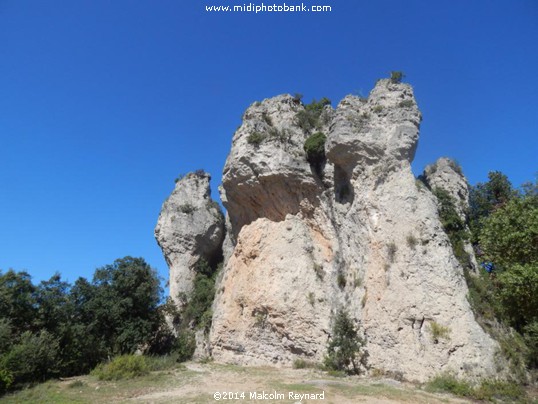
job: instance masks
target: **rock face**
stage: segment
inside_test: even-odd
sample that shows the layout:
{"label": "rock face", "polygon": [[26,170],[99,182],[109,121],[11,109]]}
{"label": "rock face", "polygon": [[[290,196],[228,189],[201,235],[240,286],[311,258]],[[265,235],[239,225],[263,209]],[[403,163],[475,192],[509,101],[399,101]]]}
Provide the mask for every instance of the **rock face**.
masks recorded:
{"label": "rock face", "polygon": [[196,265],[201,258],[211,263],[219,261],[222,255],[222,244],[224,237],[224,219],[217,204],[210,197],[209,173],[197,172],[188,174],[177,182],[174,191],[164,203],[155,230],[155,237],[162,250],[170,271],[170,295],[180,307],[185,303],[186,298],[192,291]]}
{"label": "rock face", "polygon": [[[469,211],[469,186],[460,166],[454,161],[445,157],[441,157],[434,164],[428,165],[425,169],[422,177],[431,189],[441,188],[447,192],[454,202],[454,206],[462,222],[466,223],[467,212]],[[464,249],[469,257],[469,261],[470,269],[476,273],[478,270],[478,266],[472,245],[469,241],[464,241]]]}
{"label": "rock face", "polygon": [[[467,290],[462,271],[439,220],[435,198],[427,188],[416,183],[410,167],[416,148],[421,117],[410,86],[381,79],[367,99],[350,96],[343,99],[335,110],[326,106],[318,130],[326,134],[326,160],[321,175],[306,161],[303,145],[309,134],[299,127],[296,115],[305,108],[291,96],[283,95],[254,104],[245,111],[243,124],[236,132],[224,170],[221,197],[229,215],[231,243],[233,247],[218,286],[210,341],[214,360],[243,364],[289,365],[298,357],[321,362],[331,333],[331,322],[337,310],[345,308],[366,336],[370,367],[401,374],[405,378],[423,381],[440,371],[451,370],[458,374],[486,375],[494,372],[496,344],[476,323],[466,298]],[[448,334],[441,339],[433,330],[445,326]],[[262,134],[260,143],[249,142],[253,133]]]}
{"label": "rock face", "polygon": [[449,158],[444,157],[439,159],[433,164],[429,165],[425,168],[423,176],[430,188],[430,189],[441,188],[448,192],[455,202],[455,208],[462,221],[466,221],[466,212],[469,208],[469,189],[467,181],[459,165]]}
{"label": "rock face", "polygon": [[[221,198],[227,210],[224,268],[217,281],[209,343],[213,358],[217,361],[240,364],[290,366],[297,357],[319,362],[324,358],[336,311],[345,309],[367,341],[368,367],[422,382],[442,371],[451,371],[462,376],[485,376],[495,373],[497,344],[477,325],[466,297],[468,291],[460,264],[455,257],[438,215],[436,198],[424,184],[415,180],[410,165],[416,150],[421,117],[410,85],[380,80],[366,100],[349,95],[335,108],[325,106],[314,128],[300,119],[306,108],[293,96],[283,95],[251,105],[245,112],[242,124],[235,134],[223,174]],[[194,262],[191,245],[179,235],[186,230],[189,240],[195,238],[194,220],[191,227],[176,228],[175,238],[165,237],[159,244],[174,254],[171,264]],[[308,137],[316,131],[326,134],[325,160],[316,166],[309,164],[303,147]],[[432,184],[441,184],[465,199],[465,187],[451,177],[445,180],[444,167],[437,176],[428,175]],[[190,278],[182,272],[181,283]]]}

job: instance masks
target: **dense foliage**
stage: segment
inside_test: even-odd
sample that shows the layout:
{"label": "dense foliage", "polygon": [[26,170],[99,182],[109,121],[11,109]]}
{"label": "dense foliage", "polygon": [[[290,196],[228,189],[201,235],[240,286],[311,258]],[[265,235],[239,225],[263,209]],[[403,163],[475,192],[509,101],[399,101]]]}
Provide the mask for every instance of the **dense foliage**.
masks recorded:
{"label": "dense foliage", "polygon": [[[453,201],[447,193],[441,190],[433,190],[439,201],[439,212],[443,225],[449,236],[456,256],[464,266],[466,278],[469,288],[469,297],[478,320],[500,343],[503,354],[510,359],[514,369],[522,369],[525,365],[521,359],[526,356],[526,366],[532,368],[538,367],[538,184],[525,184],[520,191],[514,189],[506,176],[499,172],[490,172],[486,183],[480,183],[470,189],[470,210],[467,224],[457,217]],[[470,227],[470,239],[473,243],[478,260],[489,272],[482,268],[477,276],[468,272],[468,258],[462,246],[468,234],[466,227]],[[510,331],[507,327],[511,327],[516,331]]]}
{"label": "dense foliage", "polygon": [[0,274],[0,393],[10,387],[45,380],[52,377],[65,376],[86,373],[99,363],[113,356],[132,353],[139,349],[154,349],[163,340],[156,338],[164,328],[164,312],[160,304],[162,292],[156,272],[141,258],[126,257],[96,270],[92,282],[80,277],[73,286],[63,281],[58,273],[35,286],[26,272],[16,272],[12,270]]}
{"label": "dense foliage", "polygon": [[323,97],[320,101],[313,100],[311,103],[304,106],[304,110],[299,111],[296,116],[296,122],[298,126],[306,132],[309,133],[317,129],[321,129],[321,127],[324,122],[324,117],[323,113],[326,106],[331,104],[331,101],[327,98]]}
{"label": "dense foliage", "polygon": [[322,166],[325,161],[325,150],[326,136],[321,132],[317,132],[306,139],[304,145],[304,149],[306,153],[307,160],[311,165],[315,167],[318,173],[320,172]]}

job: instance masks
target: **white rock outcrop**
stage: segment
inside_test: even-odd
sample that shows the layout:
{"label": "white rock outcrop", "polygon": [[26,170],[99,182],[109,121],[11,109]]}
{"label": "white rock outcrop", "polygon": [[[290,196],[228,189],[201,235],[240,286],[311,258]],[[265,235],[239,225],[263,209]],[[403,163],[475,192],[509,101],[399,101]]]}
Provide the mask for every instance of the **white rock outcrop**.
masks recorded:
{"label": "white rock outcrop", "polygon": [[170,277],[169,279],[170,295],[180,308],[185,304],[187,298],[192,291],[196,265],[200,259],[204,259],[210,264],[220,260],[222,255],[222,245],[224,237],[224,218],[217,203],[211,199],[210,182],[210,175],[200,170],[195,173],[189,173],[177,181],[174,191],[163,204],[155,230],[155,237],[162,250],[169,268]]}
{"label": "white rock outcrop", "polygon": [[[438,217],[436,199],[427,188],[416,182],[410,167],[416,149],[421,116],[410,86],[381,79],[367,99],[350,96],[343,99],[335,110],[329,107],[324,110],[319,130],[326,134],[326,159],[321,176],[306,160],[303,145],[309,134],[297,125],[297,115],[304,107],[288,94],[254,104],[245,111],[243,123],[235,134],[224,170],[221,197],[229,215],[231,251],[218,285],[210,341],[214,360],[243,364],[269,364],[289,366],[298,357],[321,362],[331,333],[331,322],[337,310],[345,308],[359,326],[367,340],[369,366],[422,382],[438,372],[449,370],[461,375],[482,376],[494,373],[497,344],[477,325],[466,297],[467,289],[462,271]],[[446,335],[441,338],[432,330],[439,326],[446,327]],[[251,142],[254,132],[261,141]]]}
{"label": "white rock outcrop", "polygon": [[[298,358],[321,362],[325,354],[336,311],[345,309],[367,339],[368,368],[381,370],[411,380],[424,381],[444,370],[461,376],[480,377],[495,374],[500,360],[496,354],[498,346],[476,322],[467,299],[468,292],[461,265],[455,257],[439,218],[436,196],[414,176],[410,168],[417,146],[421,117],[410,85],[380,79],[367,99],[347,95],[335,109],[325,106],[315,129],[300,120],[305,108],[296,97],[282,95],[253,104],[245,112],[242,124],[233,136],[232,147],[224,168],[221,198],[226,209],[226,238],[223,244],[225,265],[217,280],[212,324],[207,341],[209,350],[216,361],[249,365],[289,366]],[[198,233],[214,247],[224,232],[203,208],[199,215],[182,217],[179,225],[170,225],[180,203],[198,204],[205,199],[197,195],[205,188],[179,184],[175,192],[182,193],[165,204],[155,233],[171,267],[171,290],[188,292],[192,281],[192,265],[200,253],[194,253]],[[464,177],[445,175],[445,164],[440,162],[437,175],[428,174],[428,180],[465,200],[468,194]],[[307,160],[303,147],[309,135],[319,131],[326,135],[325,161],[314,168]]]}
{"label": "white rock outcrop", "polygon": [[[431,190],[438,188],[442,189],[447,192],[454,202],[454,207],[458,215],[468,231],[467,221],[467,217],[469,210],[469,184],[462,171],[461,166],[453,160],[447,157],[443,157],[438,159],[435,163],[427,166],[424,171],[422,177]],[[468,268],[477,274],[478,266],[473,247],[469,240],[463,241],[463,247],[468,257]]]}

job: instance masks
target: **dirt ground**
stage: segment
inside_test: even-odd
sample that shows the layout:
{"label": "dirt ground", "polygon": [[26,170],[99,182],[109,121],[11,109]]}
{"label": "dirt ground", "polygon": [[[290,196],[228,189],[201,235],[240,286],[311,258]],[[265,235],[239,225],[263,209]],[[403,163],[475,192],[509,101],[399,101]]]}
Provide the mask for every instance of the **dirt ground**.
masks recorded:
{"label": "dirt ground", "polygon": [[[146,403],[215,403],[220,402],[252,403],[256,402],[275,403],[325,403],[344,404],[361,402],[376,404],[409,402],[407,403],[463,403],[467,401],[441,395],[435,395],[419,390],[414,386],[404,384],[388,379],[343,378],[331,377],[320,371],[309,369],[246,368],[211,364],[201,364],[191,363],[186,366],[190,374],[189,383],[182,383],[179,379],[176,387],[171,379],[170,387],[132,397],[132,401]],[[299,394],[290,398],[290,393]],[[318,398],[312,397],[316,393]]]}

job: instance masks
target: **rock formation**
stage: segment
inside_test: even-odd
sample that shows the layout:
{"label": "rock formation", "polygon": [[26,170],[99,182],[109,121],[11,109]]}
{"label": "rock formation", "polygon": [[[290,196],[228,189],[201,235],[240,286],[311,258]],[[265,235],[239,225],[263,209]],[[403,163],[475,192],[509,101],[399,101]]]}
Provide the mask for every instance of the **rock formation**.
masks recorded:
{"label": "rock formation", "polygon": [[[241,364],[290,366],[296,358],[322,362],[332,330],[332,321],[336,312],[344,307],[367,339],[368,367],[397,374],[407,379],[423,381],[442,371],[452,371],[460,375],[485,376],[495,372],[497,344],[477,325],[466,297],[467,289],[462,270],[439,220],[435,195],[413,176],[410,165],[416,150],[421,117],[410,85],[380,79],[367,99],[346,96],[336,108],[325,106],[313,128],[300,119],[305,108],[295,97],[283,95],[251,105],[245,112],[242,124],[235,134],[223,174],[221,198],[227,210],[226,261],[217,283],[209,341],[213,357],[217,361]],[[188,263],[196,260],[180,231],[186,231],[188,240],[196,239],[195,216],[191,226],[182,225],[174,229],[175,237],[163,236],[163,230],[177,206],[161,214],[156,234],[171,267],[186,266],[178,281],[188,284],[175,286],[173,291],[189,291]],[[325,159],[319,164],[309,164],[303,145],[314,131],[326,134]],[[179,270],[171,271],[171,291]],[[445,176],[429,177],[433,183],[441,182]],[[186,198],[190,191],[186,190],[178,200]],[[208,229],[205,215],[202,227]],[[458,185],[447,179],[459,192]],[[184,184],[178,182],[177,193]]]}
{"label": "rock formation", "polygon": [[[424,171],[422,177],[431,190],[438,188],[445,190],[454,202],[454,206],[458,215],[463,223],[466,223],[467,213],[469,210],[469,186],[460,166],[455,162],[448,158],[444,157],[438,159],[435,163],[427,166]],[[470,269],[476,273],[478,269],[478,265],[476,259],[473,248],[470,241],[465,241],[463,247],[469,258],[469,263]]]}
{"label": "rock formation", "polygon": [[222,244],[224,237],[224,220],[219,207],[210,197],[210,175],[201,171],[194,173],[190,173],[177,181],[174,191],[163,204],[155,231],[155,237],[162,250],[170,271],[170,295],[180,307],[184,304],[193,287],[196,266],[201,258],[212,264],[222,259]]}

